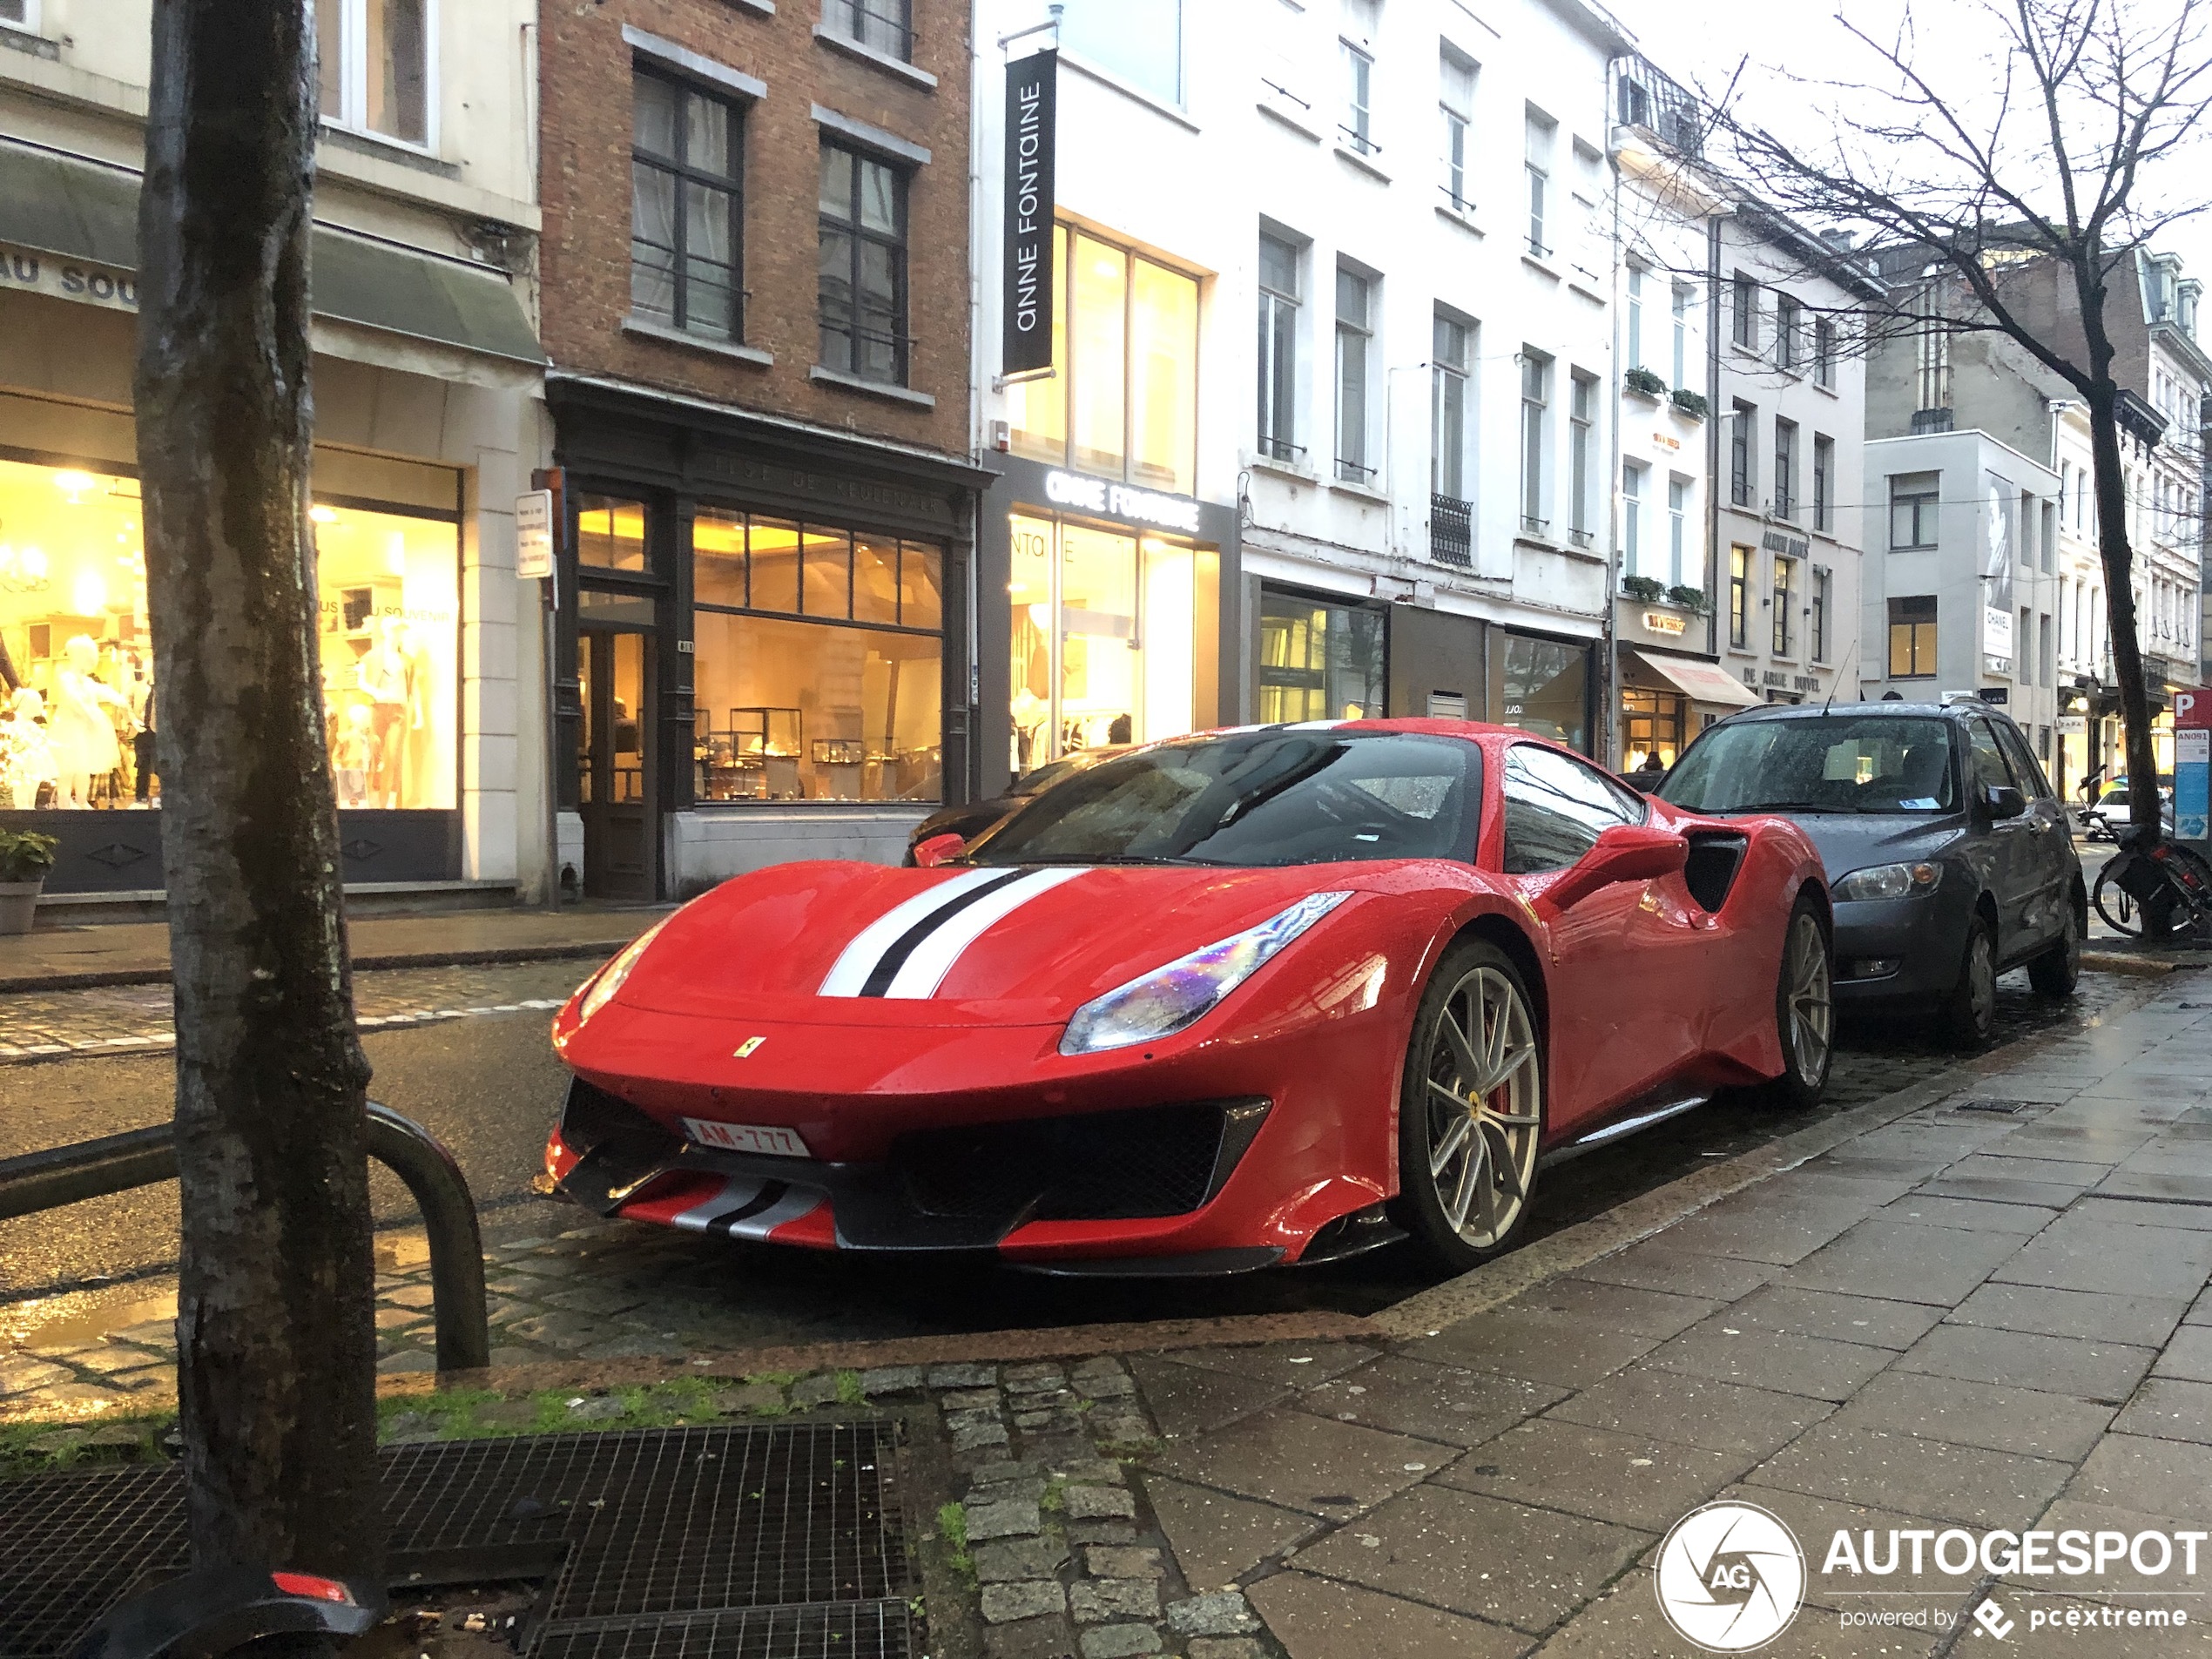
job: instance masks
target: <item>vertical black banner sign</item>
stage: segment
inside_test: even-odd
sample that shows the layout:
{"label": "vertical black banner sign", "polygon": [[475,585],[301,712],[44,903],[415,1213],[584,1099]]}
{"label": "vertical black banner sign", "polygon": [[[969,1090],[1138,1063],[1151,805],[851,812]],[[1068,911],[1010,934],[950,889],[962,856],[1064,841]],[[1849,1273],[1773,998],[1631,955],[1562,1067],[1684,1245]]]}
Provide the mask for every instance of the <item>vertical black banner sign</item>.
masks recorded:
{"label": "vertical black banner sign", "polygon": [[1002,374],[1009,377],[1053,368],[1054,226],[1057,51],[1042,51],[1008,65],[1005,110],[1005,204],[1002,295],[1003,322]]}

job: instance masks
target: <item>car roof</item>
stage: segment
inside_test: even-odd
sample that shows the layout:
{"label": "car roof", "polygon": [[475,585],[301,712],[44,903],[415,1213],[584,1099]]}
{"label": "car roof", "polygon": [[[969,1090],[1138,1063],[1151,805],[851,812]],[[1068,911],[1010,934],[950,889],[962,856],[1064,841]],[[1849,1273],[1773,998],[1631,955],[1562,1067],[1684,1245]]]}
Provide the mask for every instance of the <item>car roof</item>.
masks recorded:
{"label": "car roof", "polygon": [[2000,716],[2011,719],[2006,709],[1973,698],[1941,703],[1893,701],[1862,701],[1795,705],[1791,704],[1766,705],[1742,710],[1719,724],[1735,724],[1778,719],[1816,718],[1844,716],[1939,718],[1959,722],[1977,716]]}

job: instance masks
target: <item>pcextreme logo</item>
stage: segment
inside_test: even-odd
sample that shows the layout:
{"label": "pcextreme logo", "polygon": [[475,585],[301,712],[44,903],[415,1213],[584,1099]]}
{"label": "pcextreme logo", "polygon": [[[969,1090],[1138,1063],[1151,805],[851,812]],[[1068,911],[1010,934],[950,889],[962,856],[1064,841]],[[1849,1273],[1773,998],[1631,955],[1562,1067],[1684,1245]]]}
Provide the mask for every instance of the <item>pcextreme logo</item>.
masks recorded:
{"label": "pcextreme logo", "polygon": [[1690,1512],[1670,1530],[1662,1545],[1657,1565],[1656,1592],[1662,1614],[1680,1635],[1701,1649],[1716,1653],[1744,1653],[1769,1644],[1787,1629],[1802,1604],[1806,1578],[1806,1560],[1792,1532],[1777,1515],[1753,1505],[1716,1501]]}

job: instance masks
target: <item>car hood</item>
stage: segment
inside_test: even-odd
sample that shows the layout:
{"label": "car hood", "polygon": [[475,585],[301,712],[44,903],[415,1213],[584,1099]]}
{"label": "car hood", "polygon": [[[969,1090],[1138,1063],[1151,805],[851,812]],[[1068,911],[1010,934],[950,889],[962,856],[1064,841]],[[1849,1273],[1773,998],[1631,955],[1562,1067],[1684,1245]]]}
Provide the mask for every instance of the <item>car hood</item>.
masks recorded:
{"label": "car hood", "polygon": [[1932,858],[1948,849],[1964,832],[1966,821],[1964,813],[1936,816],[1884,813],[1805,813],[1787,815],[1816,847],[1831,883],[1857,870],[1873,866]]}
{"label": "car hood", "polygon": [[908,870],[840,861],[784,865],[732,880],[673,915],[622,986],[617,1002],[666,1013],[724,1017],[737,1014],[826,1024],[1058,1023],[1084,1002],[1175,959],[1259,923],[1313,892],[1374,887],[1381,867],[1352,864],[1251,871],[1155,867],[948,867]]}

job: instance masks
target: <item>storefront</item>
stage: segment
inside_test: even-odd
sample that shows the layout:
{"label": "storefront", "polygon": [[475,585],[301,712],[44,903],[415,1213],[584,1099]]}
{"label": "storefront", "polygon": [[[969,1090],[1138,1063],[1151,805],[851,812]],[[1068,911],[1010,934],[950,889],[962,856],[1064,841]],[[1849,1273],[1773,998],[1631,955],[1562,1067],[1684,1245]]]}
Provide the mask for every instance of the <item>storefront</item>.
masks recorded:
{"label": "storefront", "polygon": [[[527,815],[516,805],[537,783],[516,718],[512,510],[516,457],[535,450],[542,360],[521,287],[496,266],[318,223],[313,231],[314,441],[311,479],[324,718],[347,890],[355,894],[512,888],[523,875]],[[0,141],[0,825],[54,835],[60,846],[44,894],[63,903],[161,897],[163,792],[154,737],[165,717],[148,611],[132,387],[136,353],[138,176],[130,171],[22,143]]]}
{"label": "storefront", "polygon": [[1662,766],[1672,767],[1681,752],[1706,727],[1730,714],[1759,703],[1760,698],[1716,663],[1643,648],[1620,653],[1622,760],[1624,770],[1635,771],[1656,753]]}
{"label": "storefront", "polygon": [[1590,641],[1537,635],[1507,628],[1493,627],[1488,633],[1488,720],[1520,727],[1588,754],[1593,752],[1594,646]]}
{"label": "storefront", "polygon": [[[896,863],[912,826],[940,803],[971,798],[972,541],[977,491],[990,475],[946,457],[829,436],[743,412],[601,382],[554,376],[549,381],[567,530],[561,558],[557,704],[563,883],[592,896],[633,899],[686,895],[738,873],[797,857],[850,857]],[[1151,581],[1171,587],[1172,559],[1160,556]]]}
{"label": "storefront", "polygon": [[1358,602],[1271,583],[1260,583],[1252,716],[1261,723],[1377,718],[1387,712],[1389,608],[1372,601]]}

